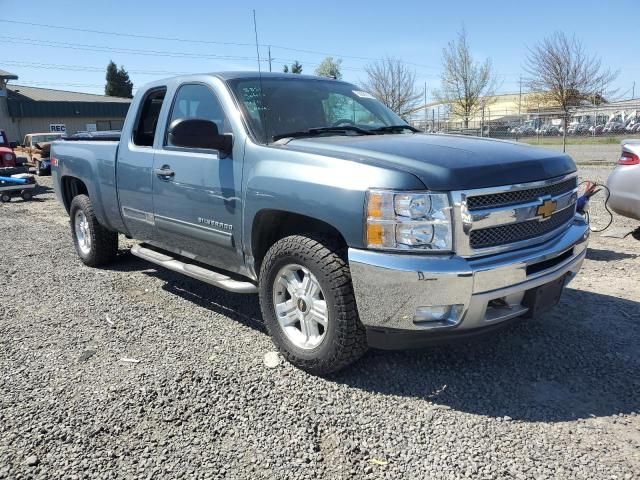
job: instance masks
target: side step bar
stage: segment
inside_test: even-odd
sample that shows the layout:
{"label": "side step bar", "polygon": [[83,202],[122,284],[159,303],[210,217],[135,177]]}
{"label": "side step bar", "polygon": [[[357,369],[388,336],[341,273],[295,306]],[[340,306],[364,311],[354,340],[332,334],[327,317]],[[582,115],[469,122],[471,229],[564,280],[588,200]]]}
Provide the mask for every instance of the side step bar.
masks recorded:
{"label": "side step bar", "polygon": [[223,274],[192,264],[187,263],[176,259],[166,254],[147,248],[143,245],[134,245],[131,249],[131,253],[138,257],[160,266],[226,290],[237,293],[257,293],[258,290],[256,285],[246,280],[246,282],[235,280]]}

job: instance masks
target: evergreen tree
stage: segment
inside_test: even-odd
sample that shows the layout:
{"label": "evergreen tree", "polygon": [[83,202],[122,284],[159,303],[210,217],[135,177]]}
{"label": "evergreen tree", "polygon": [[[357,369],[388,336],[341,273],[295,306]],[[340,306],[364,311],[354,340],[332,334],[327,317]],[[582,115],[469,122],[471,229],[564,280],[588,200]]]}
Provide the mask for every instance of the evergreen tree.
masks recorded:
{"label": "evergreen tree", "polygon": [[122,66],[118,69],[117,65],[111,60],[107,66],[106,75],[105,95],[119,97],[132,98],[133,84],[130,79],[127,71]]}
{"label": "evergreen tree", "polygon": [[303,69],[302,64],[300,64],[297,60],[289,67],[286,63],[283,67],[283,72],[286,73],[301,74]]}

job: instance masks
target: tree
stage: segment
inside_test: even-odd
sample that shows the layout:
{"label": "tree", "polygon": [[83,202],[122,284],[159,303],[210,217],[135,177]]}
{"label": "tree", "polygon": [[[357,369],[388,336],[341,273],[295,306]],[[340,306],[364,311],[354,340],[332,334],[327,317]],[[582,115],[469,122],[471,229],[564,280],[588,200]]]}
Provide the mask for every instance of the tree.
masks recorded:
{"label": "tree", "polygon": [[338,59],[334,61],[333,57],[326,57],[318,66],[315,71],[315,75],[322,76],[337,79],[342,79],[342,74],[340,68],[341,68],[342,60]]}
{"label": "tree", "polygon": [[451,41],[442,51],[442,64],[441,85],[440,89],[434,91],[434,96],[441,102],[449,106],[452,115],[462,118],[465,128],[468,128],[469,120],[484,107],[487,98],[493,94],[495,89],[495,81],[490,58],[481,63],[475,61],[470,51],[466,33],[464,27],[458,34],[457,41]]}
{"label": "tree", "polygon": [[121,97],[132,98],[133,84],[130,79],[127,71],[122,66],[118,69],[117,65],[111,60],[107,66],[106,75],[105,95]]}
{"label": "tree", "polygon": [[390,57],[385,57],[384,59],[369,64],[364,67],[367,77],[366,81],[362,84],[362,88],[374,96],[384,104],[399,115],[403,117],[407,115],[415,106],[422,95],[416,88],[415,83],[415,72],[409,69],[401,60]]}
{"label": "tree", "polygon": [[556,32],[529,49],[524,68],[528,76],[526,82],[531,91],[540,98],[559,107],[562,111],[565,126],[563,136],[563,151],[566,151],[566,133],[571,111],[584,100],[596,98],[602,101],[604,92],[617,77],[617,72],[613,73],[608,69],[603,69],[601,61],[598,57],[589,55],[581,42],[574,36],[569,39],[563,32]]}
{"label": "tree", "polygon": [[290,68],[286,63],[283,67],[283,72],[285,73],[289,73],[289,71],[294,74],[302,74],[302,64],[300,64],[296,59]]}
{"label": "tree", "polygon": [[295,61],[291,67],[291,73],[297,74],[301,74],[302,72],[302,66],[296,59]]}

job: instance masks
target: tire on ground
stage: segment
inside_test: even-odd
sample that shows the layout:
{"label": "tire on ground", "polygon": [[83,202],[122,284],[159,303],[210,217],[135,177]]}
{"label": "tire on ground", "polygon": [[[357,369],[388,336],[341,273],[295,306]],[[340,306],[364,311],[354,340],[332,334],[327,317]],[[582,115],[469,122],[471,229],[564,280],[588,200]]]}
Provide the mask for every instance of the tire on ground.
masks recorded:
{"label": "tire on ground", "polygon": [[[268,251],[261,266],[259,280],[259,291],[261,310],[268,331],[274,343],[282,355],[295,366],[316,375],[325,375],[341,369],[354,362],[367,351],[366,332],[359,319],[348,264],[346,260],[346,248],[331,238],[313,234],[289,236],[276,242]],[[328,322],[324,339],[318,346],[312,349],[304,349],[296,346],[290,341],[278,322],[275,310],[273,290],[276,277],[281,268],[289,264],[297,264],[308,268],[318,280],[326,301],[328,314]]]}
{"label": "tire on ground", "polygon": [[[82,194],[73,198],[70,208],[70,223],[72,236],[76,250],[80,258],[86,265],[94,267],[105,265],[114,261],[117,255],[118,243],[118,234],[103,227],[97,220],[91,201],[87,195]],[[91,244],[90,249],[88,253],[83,253],[79,247],[75,224],[78,210],[82,211],[87,219]]]}

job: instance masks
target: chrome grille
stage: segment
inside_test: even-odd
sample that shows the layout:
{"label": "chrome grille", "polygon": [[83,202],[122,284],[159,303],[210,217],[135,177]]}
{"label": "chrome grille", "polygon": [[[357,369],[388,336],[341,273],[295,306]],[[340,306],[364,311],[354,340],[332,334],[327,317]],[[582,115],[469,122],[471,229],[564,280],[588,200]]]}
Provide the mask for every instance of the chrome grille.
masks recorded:
{"label": "chrome grille", "polygon": [[484,248],[513,243],[534,238],[549,233],[570,221],[574,217],[575,207],[570,207],[553,214],[548,220],[542,221],[536,219],[519,223],[515,223],[477,230],[470,231],[470,244],[473,249]]}
{"label": "chrome grille", "polygon": [[574,177],[567,180],[554,184],[535,188],[488,194],[466,197],[467,209],[471,211],[488,208],[513,205],[534,201],[543,196],[548,195],[554,196],[568,192],[576,188],[578,179]]}
{"label": "chrome grille", "polygon": [[[577,197],[577,178],[575,174],[544,180],[525,183],[451,192],[454,217],[454,237],[456,253],[464,257],[482,256],[530,246],[549,240],[572,222],[575,214]],[[550,217],[545,219],[544,215],[550,213]]]}

